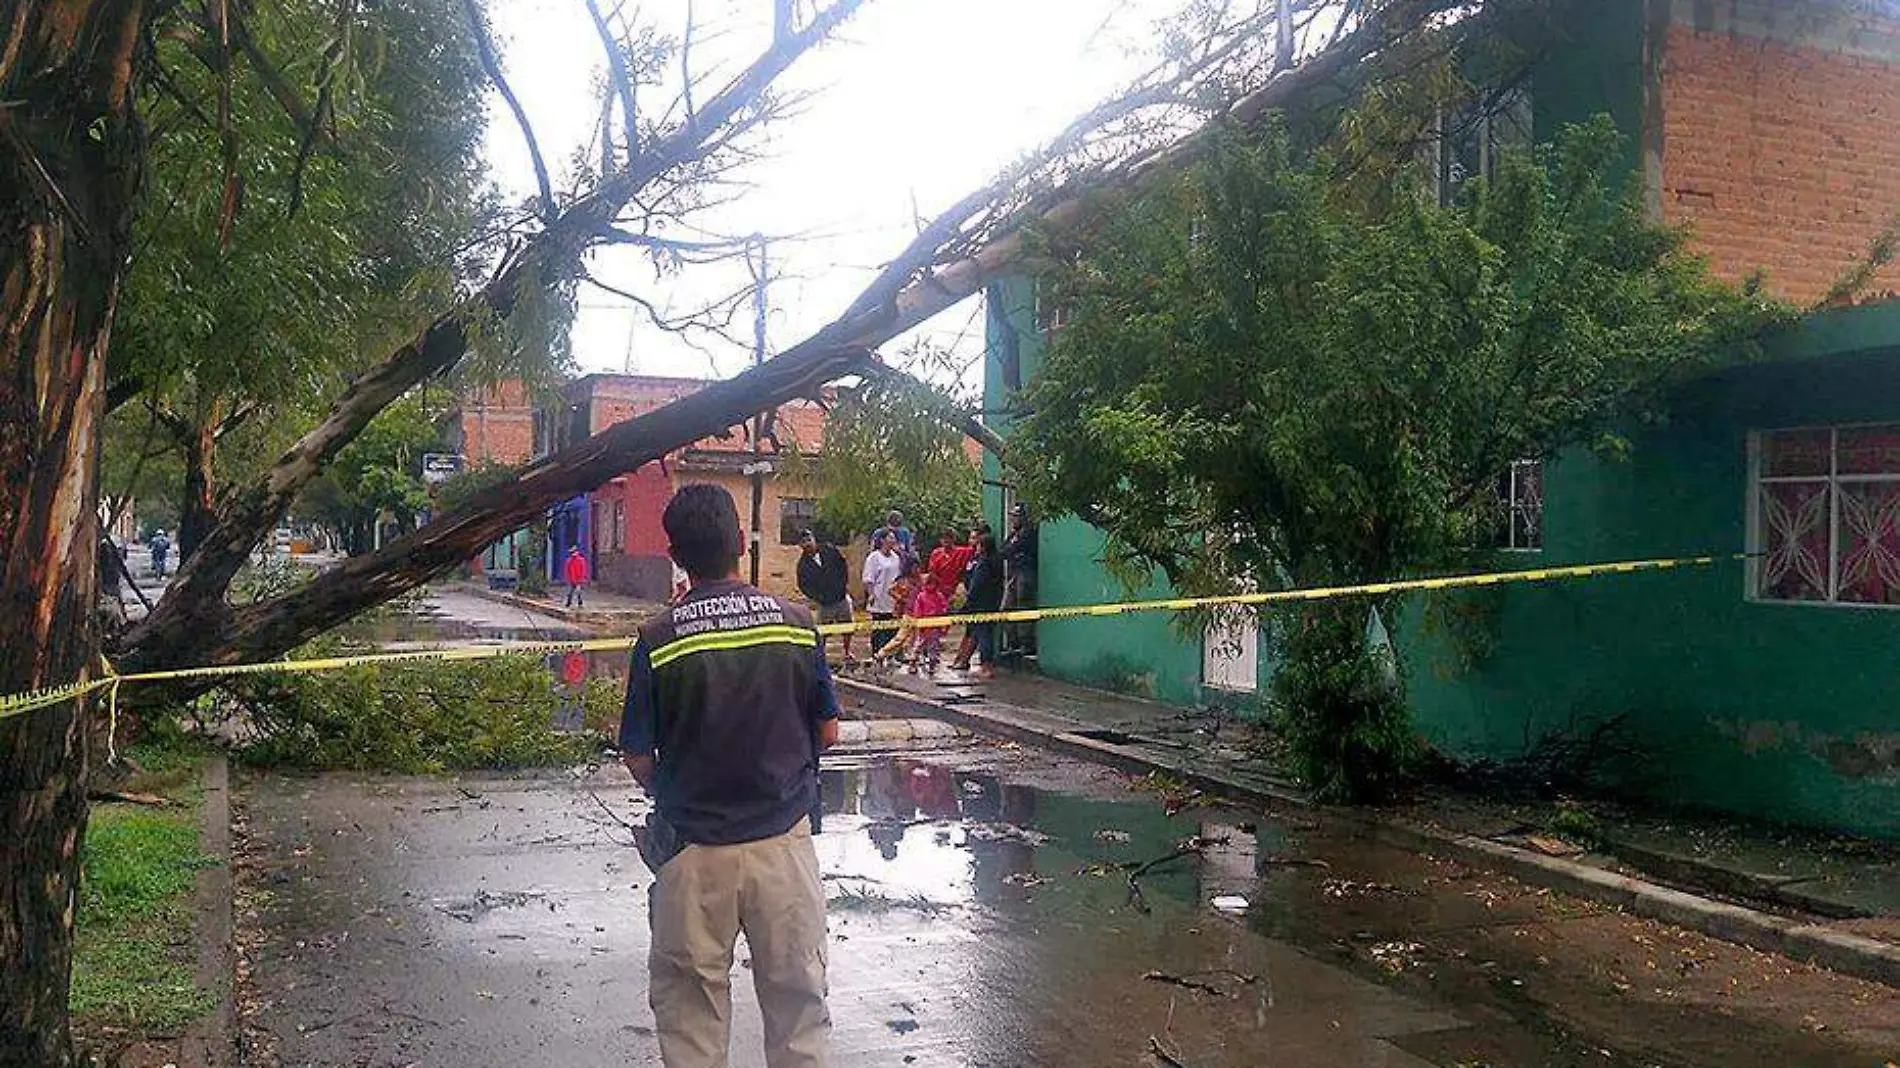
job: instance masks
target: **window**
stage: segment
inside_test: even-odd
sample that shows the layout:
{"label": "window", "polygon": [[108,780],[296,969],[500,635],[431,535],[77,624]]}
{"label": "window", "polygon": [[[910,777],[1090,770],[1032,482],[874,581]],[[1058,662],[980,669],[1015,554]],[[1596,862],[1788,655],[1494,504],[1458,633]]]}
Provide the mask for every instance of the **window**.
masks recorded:
{"label": "window", "polygon": [[1542,460],[1528,459],[1513,462],[1507,470],[1499,475],[1495,488],[1494,513],[1496,520],[1494,547],[1506,551],[1540,551],[1543,547],[1543,497]]}
{"label": "window", "polygon": [[625,504],[621,501],[615,501],[613,505],[612,545],[614,552],[623,552],[626,544],[626,521]]}
{"label": "window", "polygon": [[804,531],[814,528],[817,515],[817,500],[804,498],[783,498],[780,502],[780,520],[779,545],[794,545],[801,541]]}
{"label": "window", "polygon": [[1035,303],[1035,316],[1037,327],[1045,341],[1052,340],[1066,324],[1067,315],[1065,306],[1052,298],[1044,295],[1039,285]]}
{"label": "window", "polygon": [[1521,87],[1484,95],[1466,107],[1441,113],[1437,135],[1428,153],[1439,203],[1448,206],[1454,203],[1469,180],[1480,177],[1488,181],[1495,178],[1499,161],[1506,151],[1530,146],[1532,134],[1532,115],[1529,91]]}
{"label": "window", "polygon": [[607,513],[605,503],[596,501],[591,504],[591,536],[589,540],[592,551],[591,555],[596,559],[604,552],[608,543],[608,533],[606,527],[606,517]]}
{"label": "window", "polygon": [[1751,572],[1750,595],[1759,600],[1874,605],[1900,604],[1900,425],[1764,431],[1752,439],[1754,482],[1750,528]]}

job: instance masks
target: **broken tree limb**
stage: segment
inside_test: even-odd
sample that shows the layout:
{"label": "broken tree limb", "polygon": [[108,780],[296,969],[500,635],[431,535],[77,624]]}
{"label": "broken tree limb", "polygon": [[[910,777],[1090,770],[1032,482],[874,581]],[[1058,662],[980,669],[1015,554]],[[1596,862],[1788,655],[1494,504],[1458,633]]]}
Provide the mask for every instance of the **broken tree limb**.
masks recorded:
{"label": "broken tree limb", "polygon": [[478,58],[489,80],[507,105],[525,142],[536,178],[543,218],[552,224],[558,215],[558,204],[553,193],[551,179],[531,121],[503,72],[480,6],[473,0],[463,0],[463,10],[476,46]]}
{"label": "broken tree limb", "polygon": [[[528,241],[482,289],[424,326],[411,341],[352,381],[325,416],[254,482],[239,489],[153,613],[125,634],[118,651],[126,664],[175,666],[204,659],[222,636],[240,629],[224,596],[252,548],[280,522],[301,490],[384,409],[419,384],[454,367],[468,351],[474,323],[508,317],[525,288],[573,273],[582,256],[625,206],[647,185],[704,156],[707,144],[729,124],[762,105],[774,80],[863,6],[867,0],[838,0],[802,29],[776,43],[709,100],[692,122],[653,141],[637,162],[576,201]],[[420,583],[410,570],[373,584],[382,595],[352,602],[360,608],[380,602]],[[262,654],[273,657],[293,647],[296,641]],[[602,475],[603,482],[639,464]],[[262,647],[253,643],[243,655],[257,655]],[[332,624],[345,618],[325,614]]]}
{"label": "broken tree limb", "polygon": [[1235,995],[1215,985],[1184,976],[1157,971],[1148,971],[1141,977],[1146,981],[1152,981],[1180,987],[1191,991],[1204,993],[1223,998],[1233,998]]}
{"label": "broken tree limb", "polygon": [[1184,1061],[1162,1044],[1158,1037],[1151,1035],[1149,1039],[1149,1053],[1166,1068],[1191,1068],[1190,1064]]}
{"label": "broken tree limb", "polygon": [[[224,593],[252,545],[274,527],[300,489],[383,408],[420,382],[454,365],[466,350],[465,318],[512,309],[517,287],[572,266],[645,184],[676,168],[760,95],[794,58],[850,15],[863,0],[841,0],[741,74],[683,125],[647,147],[637,163],[570,205],[556,223],[529,239],[527,250],[475,298],[429,325],[405,351],[359,378],[324,419],[259,481],[237,495],[203,550],[188,563],[156,613],[126,634],[119,658],[136,670],[268,659],[447,570],[556,505],[701,438],[711,436],[844,376],[878,347],[1020,266],[1031,226],[1078,225],[1105,206],[1099,189],[1130,191],[1192,158],[1212,137],[1204,131],[1149,152],[1108,173],[1096,168],[1046,194],[1028,198],[1034,209],[1003,219],[999,205],[1019,202],[1027,166],[959,201],[915,238],[833,324],[761,366],[577,443],[370,556],[355,558],[285,597],[236,609],[223,604]],[[1381,52],[1462,3],[1451,0],[1421,0],[1380,7],[1328,51],[1272,78],[1262,89],[1219,111],[1222,116],[1247,122],[1339,77],[1351,65]]]}

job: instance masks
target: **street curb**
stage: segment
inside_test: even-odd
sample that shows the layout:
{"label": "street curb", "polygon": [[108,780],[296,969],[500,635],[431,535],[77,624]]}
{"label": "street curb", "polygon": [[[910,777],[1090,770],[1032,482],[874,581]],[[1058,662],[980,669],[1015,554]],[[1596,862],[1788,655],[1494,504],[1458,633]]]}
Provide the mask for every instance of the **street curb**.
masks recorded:
{"label": "street curb", "polygon": [[904,719],[853,719],[840,722],[838,744],[870,746],[921,743],[942,744],[969,737],[969,731],[936,718]]}
{"label": "street curb", "polygon": [[1129,748],[1067,732],[1052,733],[983,711],[940,704],[916,695],[841,676],[835,679],[840,690],[856,699],[859,706],[876,715],[901,719],[923,714],[977,732],[1044,748],[1134,774],[1159,772],[1182,781],[1192,789],[1262,804],[1276,801],[1310,806],[1310,800],[1290,786],[1248,785],[1207,773],[1181,761],[1133,752]]}
{"label": "street curb", "polygon": [[198,954],[194,978],[197,985],[214,993],[217,1003],[207,1015],[188,1027],[182,1043],[181,1064],[225,1068],[237,1064],[237,1017],[235,997],[235,963],[234,883],[231,862],[231,830],[228,762],[224,754],[218,752],[207,760],[202,773],[204,800],[201,812],[200,850],[218,863],[198,872],[193,891],[193,915]]}
{"label": "street curb", "polygon": [[1621,908],[1634,914],[1893,987],[1900,987],[1900,947],[1869,938],[1696,895],[1638,878],[1480,838],[1398,820],[1319,806],[1296,789],[1248,784],[1187,767],[1185,763],[1067,732],[1051,733],[987,711],[943,705],[923,697],[841,677],[836,684],[873,715],[930,716],[982,733],[1036,746],[1134,774],[1162,772],[1205,792],[1266,807],[1279,803],[1317,809],[1361,825],[1386,844],[1499,871],[1531,884]]}
{"label": "street curb", "polygon": [[608,626],[623,622],[638,623],[642,617],[636,612],[608,612],[572,609],[470,583],[458,588],[481,599],[534,612],[571,623],[590,626]]}

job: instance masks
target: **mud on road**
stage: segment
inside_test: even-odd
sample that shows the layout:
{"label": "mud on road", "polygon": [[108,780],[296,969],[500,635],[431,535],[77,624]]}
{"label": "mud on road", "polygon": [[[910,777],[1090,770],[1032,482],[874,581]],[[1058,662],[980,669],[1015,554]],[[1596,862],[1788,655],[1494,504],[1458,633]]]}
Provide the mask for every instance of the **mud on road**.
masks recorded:
{"label": "mud on road", "polygon": [[[1188,1066],[1868,1066],[1879,1068],[1900,1049],[1900,997],[1895,991],[1625,915],[1469,868],[1403,852],[1304,814],[1185,807],[1116,773],[1007,746],[978,743],[948,753],[828,758],[820,854],[830,891],[836,1063],[845,1066],[1156,1065],[1156,1049]],[[647,874],[623,825],[643,818],[644,803],[615,766],[573,773],[460,779],[258,776],[237,793],[240,979],[244,1063],[255,1066],[600,1066],[659,1064],[645,992]],[[741,944],[734,982],[734,1064],[758,1065],[759,1023]]]}

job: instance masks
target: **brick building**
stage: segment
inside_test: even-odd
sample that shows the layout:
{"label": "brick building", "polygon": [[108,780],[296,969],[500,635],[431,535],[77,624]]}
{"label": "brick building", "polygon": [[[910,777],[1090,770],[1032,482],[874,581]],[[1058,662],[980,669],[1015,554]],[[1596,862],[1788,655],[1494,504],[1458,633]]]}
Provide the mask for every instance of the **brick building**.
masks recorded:
{"label": "brick building", "polygon": [[[1538,744],[1615,720],[1636,762],[1611,769],[1636,796],[1798,823],[1900,838],[1899,662],[1900,544],[1900,263],[1884,268],[1852,307],[1831,307],[1766,340],[1759,359],[1738,361],[1675,389],[1667,425],[1632,428],[1630,457],[1613,461],[1578,447],[1511,466],[1509,543],[1493,560],[1498,569],[1744,552],[1726,564],[1635,578],[1498,588],[1491,645],[1478,663],[1462,662],[1411,601],[1389,625],[1418,727],[1440,751],[1463,758],[1511,761]],[[1900,8],[1841,0],[1601,0],[1571,6],[1557,41],[1536,61],[1524,96],[1485,121],[1481,138],[1438,146],[1439,177],[1480,173],[1511,132],[1548,142],[1565,125],[1608,113],[1628,139],[1624,165],[1658,220],[1683,224],[1716,273],[1733,281],[1761,274],[1769,293],[1810,307],[1853,269],[1900,210],[1900,23],[1869,13]],[[1251,709],[1275,669],[1271,635],[1217,629],[1185,641],[1165,613],[1038,624],[1039,669],[1078,682],[1137,684],[1159,699],[1185,704],[1234,699]],[[990,289],[985,410],[1007,412],[1043,357],[1034,280],[1020,277]],[[1126,593],[1101,565],[1102,535],[1071,519],[1041,526],[1040,595],[1050,605],[1123,598]],[[986,505],[999,524],[1005,500],[993,489]]]}
{"label": "brick building", "polygon": [[534,406],[524,384],[517,380],[507,380],[478,390],[463,398],[436,421],[446,450],[462,455],[469,466],[487,463],[517,465],[525,463],[534,456]]}
{"label": "brick building", "polygon": [[[1661,47],[1650,51],[1652,108],[1647,181],[1665,220],[1688,224],[1716,274],[1738,281],[1761,269],[1771,292],[1804,305],[1821,299],[1895,218],[1900,198],[1900,22],[1869,17],[1864,5],[1756,0],[1717,3],[1681,1],[1653,6],[1651,35]],[[1874,288],[1890,294],[1900,279],[1900,262],[1883,271]]]}
{"label": "brick building", "polygon": [[[750,520],[752,446],[747,425],[677,451],[662,462],[648,464],[554,510],[550,517],[550,559],[559,559],[572,546],[580,546],[591,561],[596,580],[605,588],[637,597],[662,599],[670,592],[673,575],[659,516],[675,488],[688,482],[713,482],[727,487],[739,505],[742,522]],[[617,374],[590,374],[568,384],[557,399],[542,406],[534,415],[536,451],[541,455],[688,395],[707,385],[706,380]],[[796,593],[797,536],[815,519],[817,492],[794,476],[773,471],[762,479],[760,585],[775,592]],[[812,456],[823,450],[824,411],[809,401],[794,401],[777,410],[772,436],[780,449]]]}
{"label": "brick building", "polygon": [[[534,455],[535,408],[526,385],[517,380],[506,380],[471,392],[436,420],[442,449],[460,456],[468,469],[490,464],[517,466],[527,463]],[[517,531],[491,545],[470,563],[472,571],[502,575],[517,572],[526,555],[528,531]]]}

